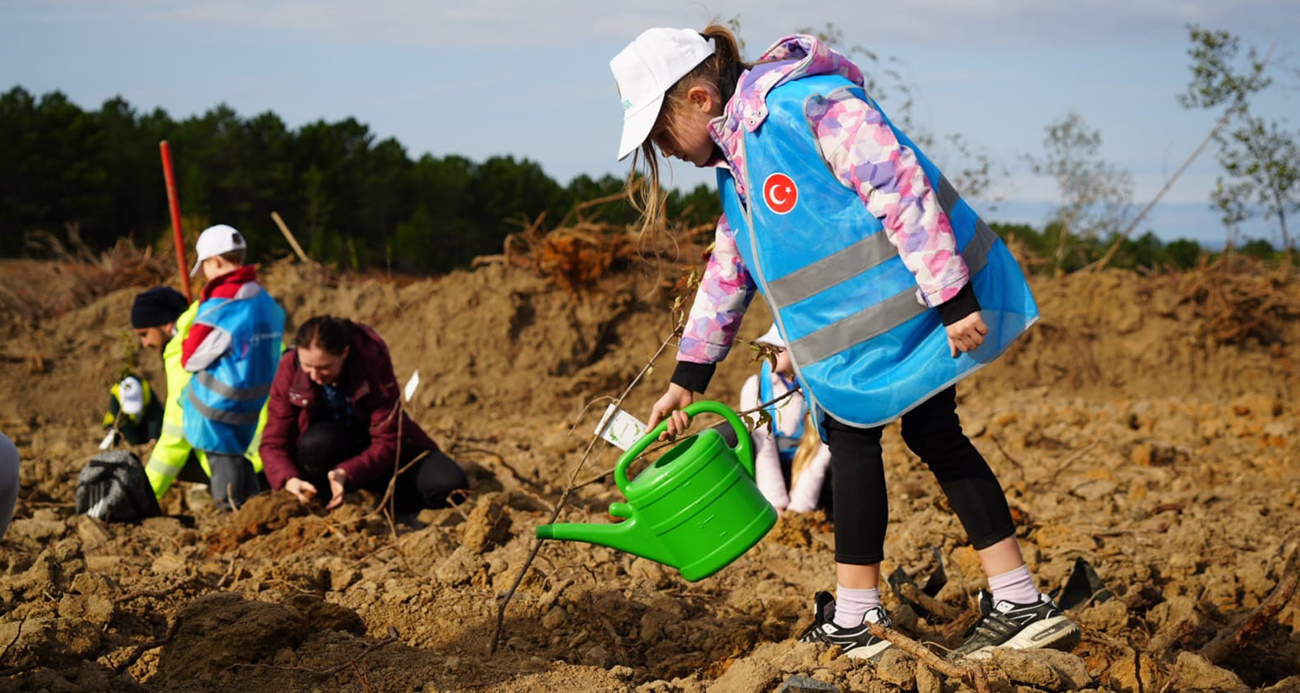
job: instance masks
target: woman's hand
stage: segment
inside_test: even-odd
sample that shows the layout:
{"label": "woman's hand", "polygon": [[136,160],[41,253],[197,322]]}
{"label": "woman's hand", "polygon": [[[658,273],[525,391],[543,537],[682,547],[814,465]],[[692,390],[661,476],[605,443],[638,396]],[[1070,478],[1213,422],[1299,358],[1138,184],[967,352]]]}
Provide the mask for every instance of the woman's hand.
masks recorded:
{"label": "woman's hand", "polygon": [[682,410],[687,406],[695,401],[695,393],[677,384],[670,384],[667,392],[653,405],[648,426],[651,430],[665,418],[669,418],[667,430],[660,436],[660,440],[671,439],[681,434],[689,427],[690,417]]}
{"label": "woman's hand", "polygon": [[956,358],[960,352],[973,351],[983,344],[988,328],[982,318],[981,311],[977,311],[946,327],[947,337],[951,356]]}
{"label": "woman's hand", "polygon": [[297,477],[293,477],[286,481],[283,489],[294,495],[302,503],[309,503],[317,493],[317,489],[311,484]]}
{"label": "woman's hand", "polygon": [[330,485],[332,496],[325,509],[331,510],[340,506],[343,502],[343,497],[346,490],[347,471],[341,468],[334,468],[326,475]]}

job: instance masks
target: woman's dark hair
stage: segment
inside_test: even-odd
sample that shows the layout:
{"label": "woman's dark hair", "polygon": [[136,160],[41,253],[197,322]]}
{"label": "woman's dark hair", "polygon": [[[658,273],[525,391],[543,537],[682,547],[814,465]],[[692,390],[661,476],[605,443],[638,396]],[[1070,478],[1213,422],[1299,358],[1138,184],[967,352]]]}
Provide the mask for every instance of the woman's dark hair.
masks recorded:
{"label": "woman's dark hair", "polygon": [[300,326],[296,338],[296,347],[301,348],[320,348],[333,355],[342,355],[351,343],[355,326],[349,319],[324,315],[310,318]]}

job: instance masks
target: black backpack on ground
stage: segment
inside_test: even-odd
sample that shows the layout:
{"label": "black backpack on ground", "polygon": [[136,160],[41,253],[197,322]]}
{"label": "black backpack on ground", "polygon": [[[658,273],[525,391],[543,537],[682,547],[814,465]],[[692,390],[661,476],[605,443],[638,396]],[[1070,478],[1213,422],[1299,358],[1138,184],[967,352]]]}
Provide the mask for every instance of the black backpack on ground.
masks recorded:
{"label": "black backpack on ground", "polygon": [[108,522],[130,522],[161,515],[161,510],[143,467],[136,455],[128,451],[112,451],[95,455],[79,473],[75,497],[77,514],[85,514]]}

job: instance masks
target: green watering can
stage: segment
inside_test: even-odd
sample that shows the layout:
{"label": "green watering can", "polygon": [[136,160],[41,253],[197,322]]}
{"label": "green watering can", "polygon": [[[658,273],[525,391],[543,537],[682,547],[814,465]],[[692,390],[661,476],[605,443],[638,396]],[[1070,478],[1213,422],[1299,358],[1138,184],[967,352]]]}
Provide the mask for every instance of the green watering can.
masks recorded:
{"label": "green watering can", "polygon": [[679,443],[629,482],[626,468],[667,429],[667,419],[644,436],[619,459],[614,472],[615,482],[628,502],[610,504],[608,514],[625,520],[616,524],[558,524],[537,526],[535,535],[540,539],[574,540],[607,546],[677,568],[687,581],[696,581],[716,573],[751,548],[774,526],[778,514],[755,485],[752,446],[747,429],[734,411],[719,402],[705,401],[691,404],[683,410],[690,416],[707,411],[724,417],[736,431],[738,442],[733,451],[716,430],[708,429]]}

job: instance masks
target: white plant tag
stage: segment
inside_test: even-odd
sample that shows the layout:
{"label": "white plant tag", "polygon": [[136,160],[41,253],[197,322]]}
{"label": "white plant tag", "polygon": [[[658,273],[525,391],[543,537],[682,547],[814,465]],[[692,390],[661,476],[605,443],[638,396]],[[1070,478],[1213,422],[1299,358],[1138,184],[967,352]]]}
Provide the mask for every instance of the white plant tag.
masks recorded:
{"label": "white plant tag", "polygon": [[404,391],[405,401],[409,403],[416,391],[420,383],[418,369],[415,370],[405,386]]}
{"label": "white plant tag", "polygon": [[109,450],[116,444],[119,433],[116,429],[110,429],[102,441],[99,446],[99,450]]}
{"label": "white plant tag", "polygon": [[595,432],[600,434],[601,438],[623,450],[627,450],[638,440],[643,437],[647,429],[646,425],[634,416],[610,404],[597,427]]}

